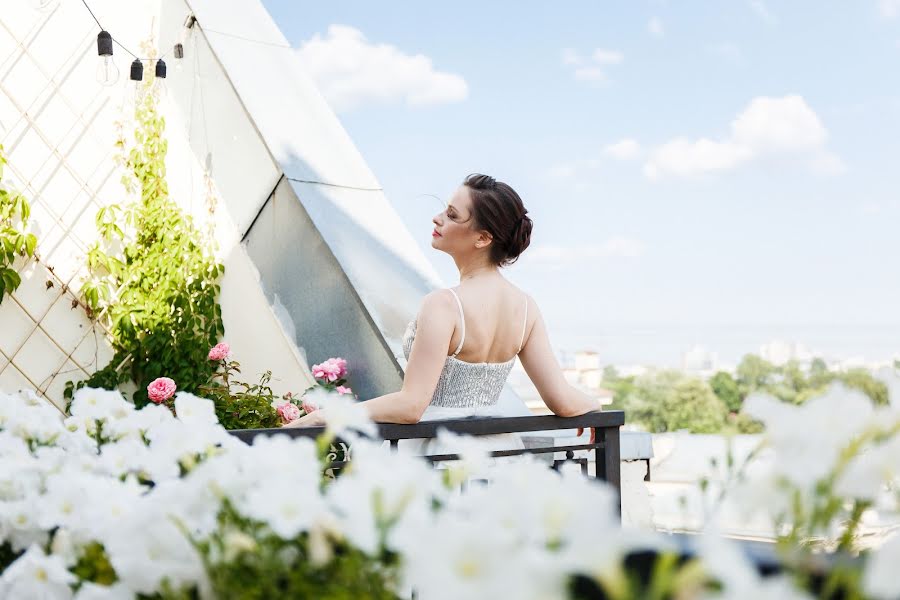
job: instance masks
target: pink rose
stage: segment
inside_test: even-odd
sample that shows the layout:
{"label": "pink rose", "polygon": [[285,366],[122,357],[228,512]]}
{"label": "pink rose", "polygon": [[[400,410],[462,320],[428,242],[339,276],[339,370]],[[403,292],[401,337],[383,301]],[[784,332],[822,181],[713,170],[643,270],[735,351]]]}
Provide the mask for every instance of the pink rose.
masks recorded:
{"label": "pink rose", "polygon": [[155,403],[159,404],[171,398],[175,393],[177,387],[175,383],[171,378],[165,377],[159,377],[149,384],[147,388],[149,399]]}
{"label": "pink rose", "polygon": [[336,386],[336,391],[341,395],[347,394],[351,394],[353,390],[349,387],[341,386]]}
{"label": "pink rose", "polygon": [[279,405],[276,411],[283,421],[284,423],[288,423],[299,418],[300,416],[300,409],[295,405],[289,402]]}
{"label": "pink rose", "polygon": [[330,358],[319,364],[313,365],[311,369],[314,377],[318,379],[325,379],[331,382],[337,381],[346,375],[347,369],[347,361],[342,358]]}
{"label": "pink rose", "polygon": [[302,404],[302,408],[305,413],[309,414],[318,410],[318,406],[310,400],[303,400]]}
{"label": "pink rose", "polygon": [[225,342],[221,342],[211,348],[208,355],[208,359],[214,361],[220,361],[226,358],[230,353],[230,348],[229,344]]}

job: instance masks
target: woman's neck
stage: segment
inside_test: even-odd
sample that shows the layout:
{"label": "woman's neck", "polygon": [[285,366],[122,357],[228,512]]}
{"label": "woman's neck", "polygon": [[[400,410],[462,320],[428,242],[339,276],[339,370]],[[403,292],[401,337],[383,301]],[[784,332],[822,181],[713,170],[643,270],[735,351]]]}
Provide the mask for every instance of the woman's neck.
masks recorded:
{"label": "woman's neck", "polygon": [[459,267],[460,284],[464,281],[489,274],[496,273],[498,270],[496,266],[491,264],[481,264],[477,265],[467,265]]}

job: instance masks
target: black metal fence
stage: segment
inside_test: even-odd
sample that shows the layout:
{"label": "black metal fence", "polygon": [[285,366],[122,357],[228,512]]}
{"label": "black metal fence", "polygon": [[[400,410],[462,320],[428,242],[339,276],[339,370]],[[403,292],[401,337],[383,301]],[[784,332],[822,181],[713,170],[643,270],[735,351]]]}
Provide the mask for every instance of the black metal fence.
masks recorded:
{"label": "black metal fence", "polygon": [[[594,442],[573,444],[562,446],[531,447],[494,451],[490,454],[495,457],[565,452],[566,459],[581,464],[583,472],[587,473],[587,459],[574,459],[574,452],[582,450],[593,451],[595,463],[595,477],[612,485],[620,497],[621,486],[620,471],[620,440],[619,429],[624,423],[624,413],[620,411],[597,411],[574,417],[560,417],[553,415],[510,417],[471,417],[460,419],[425,421],[414,424],[377,424],[379,437],[389,442],[392,448],[397,449],[401,440],[424,440],[436,438],[440,428],[454,433],[477,436],[516,433],[520,434],[581,428],[594,431]],[[290,436],[317,438],[325,431],[323,427],[234,430],[229,432],[249,444],[259,435],[286,434]],[[456,454],[425,455],[433,464],[458,458]],[[555,468],[563,461],[553,461]],[[331,466],[338,467],[342,465],[337,463]]]}

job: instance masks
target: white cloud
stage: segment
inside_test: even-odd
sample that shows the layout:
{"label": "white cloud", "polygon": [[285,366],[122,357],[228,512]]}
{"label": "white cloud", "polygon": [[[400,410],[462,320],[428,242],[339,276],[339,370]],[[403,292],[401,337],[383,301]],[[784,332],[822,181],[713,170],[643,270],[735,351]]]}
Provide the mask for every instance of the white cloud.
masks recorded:
{"label": "white cloud", "polygon": [[626,138],[612,144],[608,145],[604,148],[604,154],[613,158],[620,160],[631,160],[639,157],[641,152],[640,144],[635,139]]}
{"label": "white cloud", "polygon": [[827,132],[816,114],[801,97],[794,94],[780,98],[760,97],[753,99],[748,107],[731,124],[733,140],[739,144],[747,146],[757,153],[795,151],[818,148],[826,142]]}
{"label": "white cloud", "polygon": [[411,106],[422,106],[463,101],[468,96],[468,86],[463,77],[455,74],[437,71],[429,58],[421,54],[410,55],[389,44],[376,44],[369,42],[360,30],[345,25],[331,25],[324,37],[317,33],[297,50],[305,67],[335,110],[346,111],[368,103],[405,103]]}
{"label": "white cloud", "polygon": [[600,82],[607,80],[607,67],[619,64],[624,60],[624,56],[621,52],[599,48],[595,49],[589,58],[583,57],[577,50],[570,48],[564,48],[561,55],[563,65],[572,69],[576,80]]}
{"label": "white cloud", "polygon": [[789,157],[805,158],[812,171],[822,174],[837,174],[843,172],[844,167],[839,157],[826,150],[827,131],[816,114],[799,95],[789,95],[781,98],[757,97],[732,121],[729,136],[718,140],[703,138],[692,140],[681,136],[654,148],[643,169],[647,178],[656,179],[666,175],[690,177],[710,172],[728,170],[755,159]]}
{"label": "white cloud", "polygon": [[547,245],[538,246],[529,251],[528,256],[529,260],[534,262],[552,266],[562,266],[580,263],[585,261],[607,259],[632,259],[642,257],[647,247],[640,241],[626,236],[614,236],[599,244],[586,244],[573,246]]}
{"label": "white cloud", "polygon": [[749,149],[730,142],[719,142],[703,138],[698,140],[690,140],[686,138],[677,138],[662,145],[655,149],[649,161],[645,164],[644,175],[651,179],[657,179],[665,175],[684,177],[693,177],[707,172],[731,169],[751,158],[753,154]]}
{"label": "white cloud", "polygon": [[900,0],[879,0],[879,9],[882,16],[886,18],[893,18],[900,15]]}
{"label": "white cloud", "polygon": [[649,33],[655,36],[660,37],[664,35],[664,27],[662,21],[658,17],[654,16],[650,20],[648,24],[648,29]]}
{"label": "white cloud", "polygon": [[750,0],[749,4],[751,9],[763,20],[770,25],[777,23],[777,18],[768,8],[763,0]]}

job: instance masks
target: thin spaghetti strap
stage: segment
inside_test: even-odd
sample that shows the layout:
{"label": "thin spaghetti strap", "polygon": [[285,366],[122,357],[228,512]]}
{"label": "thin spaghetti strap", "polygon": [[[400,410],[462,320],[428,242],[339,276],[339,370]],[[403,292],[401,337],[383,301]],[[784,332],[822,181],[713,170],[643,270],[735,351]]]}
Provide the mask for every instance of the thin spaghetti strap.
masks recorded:
{"label": "thin spaghetti strap", "polygon": [[461,338],[455,352],[451,356],[455,358],[461,350],[464,342],[465,336],[465,324],[463,308],[460,300],[457,294],[452,288],[447,288],[453,295],[457,303],[459,309],[461,325]]}
{"label": "thin spaghetti strap", "polygon": [[526,294],[525,301],[525,317],[523,323],[521,339],[519,349],[520,353],[524,344],[524,340],[525,336],[527,323],[528,303],[528,298]]}

